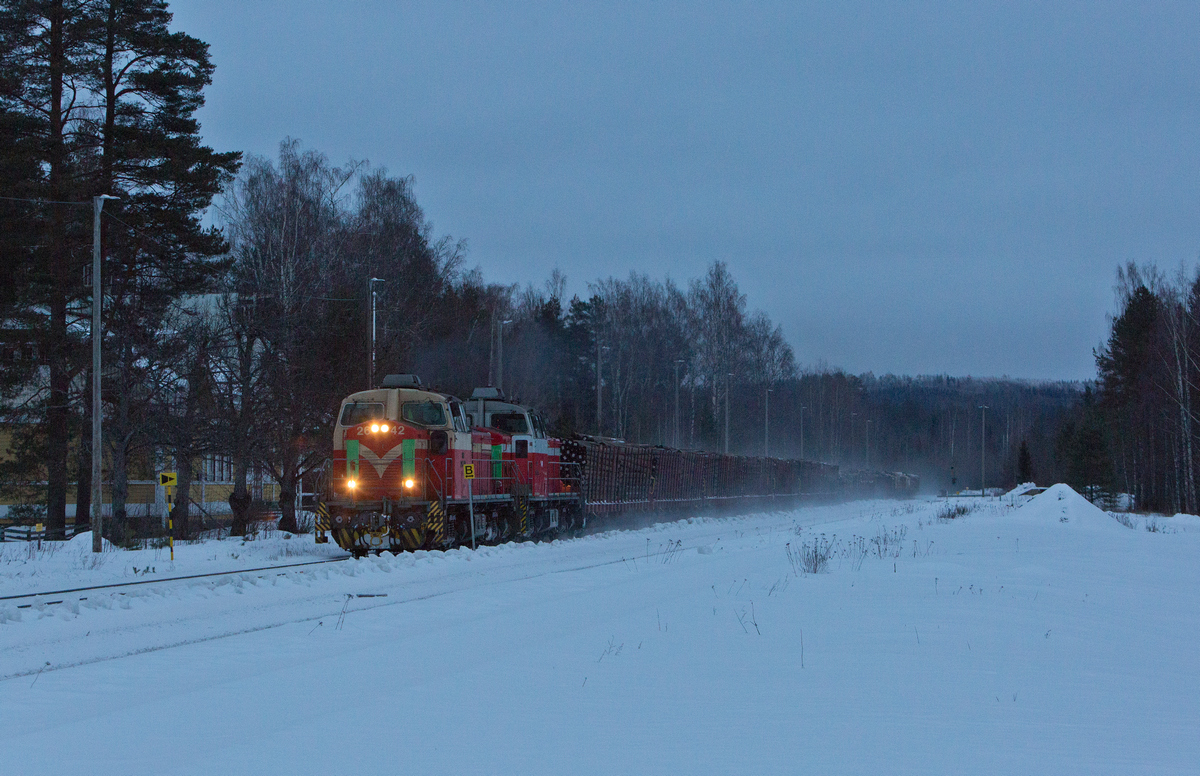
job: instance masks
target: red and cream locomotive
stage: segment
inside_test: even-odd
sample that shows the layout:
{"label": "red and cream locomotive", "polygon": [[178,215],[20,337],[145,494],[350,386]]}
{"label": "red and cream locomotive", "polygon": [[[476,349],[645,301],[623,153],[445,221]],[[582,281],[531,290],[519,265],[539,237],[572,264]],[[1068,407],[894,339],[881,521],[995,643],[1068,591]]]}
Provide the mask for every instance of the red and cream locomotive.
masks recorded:
{"label": "red and cream locomotive", "polygon": [[494,388],[476,389],[469,401],[424,388],[416,375],[389,375],[380,388],[354,393],[342,402],[333,435],[333,457],[326,475],[318,520],[318,542],[331,535],[340,547],[360,555],[372,551],[436,548],[538,535],[570,526],[579,513],[578,479],[561,459],[561,441],[548,437],[541,417],[526,407],[508,401]]}

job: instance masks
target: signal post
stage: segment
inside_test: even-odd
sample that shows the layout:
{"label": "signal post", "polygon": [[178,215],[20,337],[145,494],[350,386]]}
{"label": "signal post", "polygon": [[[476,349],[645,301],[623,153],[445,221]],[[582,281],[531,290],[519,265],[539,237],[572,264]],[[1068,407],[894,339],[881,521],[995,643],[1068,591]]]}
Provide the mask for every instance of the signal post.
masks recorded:
{"label": "signal post", "polygon": [[168,533],[168,538],[170,550],[170,558],[173,563],[174,558],[173,547],[173,501],[174,489],[177,483],[177,476],[176,472],[160,472],[159,477],[159,484],[164,487],[166,494]]}
{"label": "signal post", "polygon": [[475,469],[474,464],[463,464],[463,475],[468,484],[468,499],[469,517],[472,549],[476,549],[476,539],[475,535],[476,531],[475,521],[473,507],[473,481],[475,477]]}

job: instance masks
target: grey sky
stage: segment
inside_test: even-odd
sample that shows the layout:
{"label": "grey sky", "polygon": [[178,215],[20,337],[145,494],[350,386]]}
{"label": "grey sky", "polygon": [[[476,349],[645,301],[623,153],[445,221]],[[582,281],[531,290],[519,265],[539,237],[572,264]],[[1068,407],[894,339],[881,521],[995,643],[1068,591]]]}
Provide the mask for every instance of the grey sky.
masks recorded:
{"label": "grey sky", "polygon": [[470,260],[495,282],[541,282],[556,265],[567,273],[572,292],[585,293],[587,280],[636,270],[686,283],[715,259],[727,260],[750,302],[782,325],[802,365],[825,361],[855,372],[938,373],[1077,379],[1095,375],[1091,351],[1105,335],[1116,265],[1129,260],[1155,261],[1172,271],[1200,253],[1200,7],[1193,3],[590,3],[532,4],[247,2],[173,1],[177,27],[210,43],[217,72],[201,117],[205,139],[217,148],[273,155],[282,137],[293,136],[339,162],[355,157],[416,178],[417,196],[438,231],[469,239]]}

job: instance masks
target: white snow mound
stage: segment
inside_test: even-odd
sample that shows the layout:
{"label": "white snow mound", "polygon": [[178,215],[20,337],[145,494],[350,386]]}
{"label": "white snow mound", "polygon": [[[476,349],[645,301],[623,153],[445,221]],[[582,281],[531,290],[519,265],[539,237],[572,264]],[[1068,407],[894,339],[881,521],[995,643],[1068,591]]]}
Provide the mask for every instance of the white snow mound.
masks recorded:
{"label": "white snow mound", "polygon": [[1026,482],[1018,485],[1014,488],[1003,495],[1007,498],[1024,495],[1027,491],[1037,489],[1038,486],[1033,482]]}
{"label": "white snow mound", "polygon": [[1169,519],[1167,524],[1179,531],[1192,532],[1200,532],[1200,516],[1183,513],[1178,513]]}
{"label": "white snow mound", "polygon": [[1068,485],[1060,483],[1047,488],[1046,491],[1034,497],[1014,512],[1014,516],[1042,524],[1054,522],[1070,526],[1105,529],[1124,530],[1111,516],[1091,503]]}
{"label": "white snow mound", "polygon": [[[80,549],[85,548],[90,550],[92,546],[92,532],[89,530],[78,534],[66,542],[67,547],[74,549]],[[102,539],[102,547],[103,551],[115,550],[116,546],[106,539]]]}

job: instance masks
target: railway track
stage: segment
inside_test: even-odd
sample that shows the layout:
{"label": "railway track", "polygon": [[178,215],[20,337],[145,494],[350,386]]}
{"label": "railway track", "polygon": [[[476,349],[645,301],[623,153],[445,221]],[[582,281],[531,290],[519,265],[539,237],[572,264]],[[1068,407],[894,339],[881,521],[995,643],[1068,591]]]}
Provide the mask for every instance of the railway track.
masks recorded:
{"label": "railway track", "polygon": [[[61,604],[65,600],[37,600],[46,597],[69,595],[78,593],[175,582],[205,578],[249,574],[258,574],[263,577],[265,572],[281,571],[301,567],[341,562],[349,559],[353,556],[348,555],[344,557],[262,567],[170,577],[166,577],[65,589],[0,596],[0,601],[8,601],[33,599],[30,603],[17,604],[17,608],[30,608],[37,603],[48,605]],[[78,600],[87,600],[87,596],[81,596]]]}

